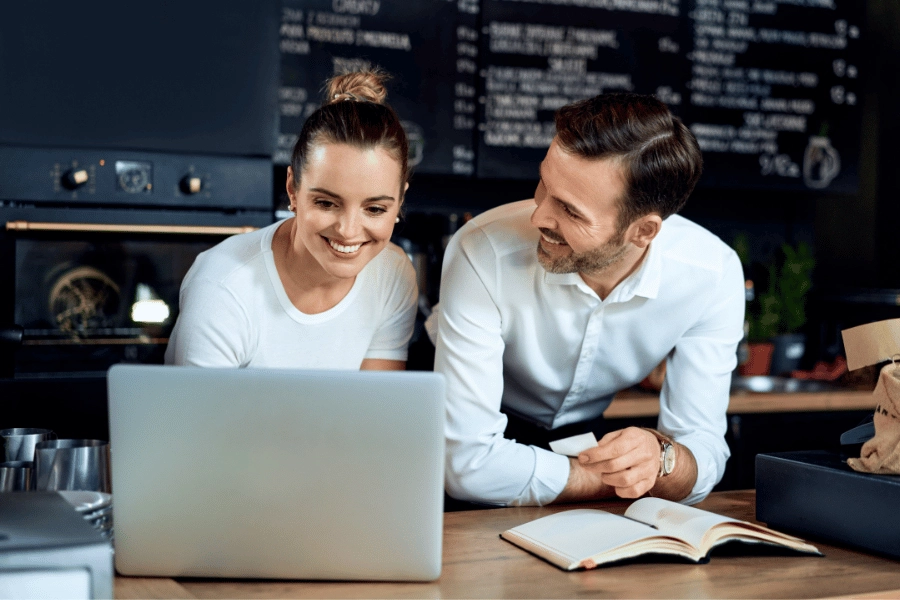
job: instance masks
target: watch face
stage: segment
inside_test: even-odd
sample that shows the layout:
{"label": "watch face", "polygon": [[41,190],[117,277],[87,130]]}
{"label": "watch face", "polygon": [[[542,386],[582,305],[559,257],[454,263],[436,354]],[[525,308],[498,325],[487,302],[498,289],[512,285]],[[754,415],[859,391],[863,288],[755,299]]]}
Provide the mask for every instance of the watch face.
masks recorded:
{"label": "watch face", "polygon": [[663,460],[663,467],[665,474],[671,473],[674,469],[675,465],[675,461],[676,455],[674,446],[668,444],[665,449]]}

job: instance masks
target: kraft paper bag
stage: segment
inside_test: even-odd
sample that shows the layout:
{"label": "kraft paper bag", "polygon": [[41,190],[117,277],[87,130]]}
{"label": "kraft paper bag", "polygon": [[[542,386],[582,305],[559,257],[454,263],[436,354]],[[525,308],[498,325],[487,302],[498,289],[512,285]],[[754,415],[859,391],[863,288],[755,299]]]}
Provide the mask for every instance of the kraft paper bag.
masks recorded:
{"label": "kraft paper bag", "polygon": [[847,462],[855,471],[878,474],[900,474],[900,364],[892,363],[882,368],[873,396],[877,404],[874,416],[875,436],[862,446],[860,458],[849,458]]}
{"label": "kraft paper bag", "polygon": [[900,352],[900,317],[866,324],[844,330],[842,334],[848,366],[851,371],[887,360],[892,360],[893,356]]}

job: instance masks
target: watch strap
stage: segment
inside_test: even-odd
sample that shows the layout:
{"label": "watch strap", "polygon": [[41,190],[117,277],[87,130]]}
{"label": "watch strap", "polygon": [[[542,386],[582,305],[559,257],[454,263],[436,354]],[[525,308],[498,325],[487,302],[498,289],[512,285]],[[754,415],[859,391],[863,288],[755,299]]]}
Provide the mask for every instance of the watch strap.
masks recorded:
{"label": "watch strap", "polygon": [[654,435],[658,440],[660,447],[660,465],[657,477],[658,478],[666,476],[672,471],[666,471],[666,456],[667,452],[674,452],[675,447],[675,443],[673,439],[658,431],[651,428],[641,427],[646,431]]}

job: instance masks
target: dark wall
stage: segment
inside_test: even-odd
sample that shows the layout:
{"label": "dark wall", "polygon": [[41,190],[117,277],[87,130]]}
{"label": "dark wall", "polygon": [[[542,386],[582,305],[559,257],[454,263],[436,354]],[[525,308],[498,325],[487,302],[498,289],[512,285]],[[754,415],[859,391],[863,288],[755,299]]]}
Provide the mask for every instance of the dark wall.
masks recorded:
{"label": "dark wall", "polygon": [[16,146],[79,147],[243,156],[271,156],[276,142],[278,68],[277,40],[280,5],[278,0],[229,0],[180,3],[177,7],[164,3],[126,3],[107,0],[79,3],[56,0],[39,2],[5,2],[0,5],[0,144]]}
{"label": "dark wall", "polygon": [[878,116],[877,129],[878,134],[876,172],[873,178],[877,183],[876,223],[877,241],[875,248],[877,254],[880,286],[900,288],[900,253],[897,234],[900,217],[900,144],[900,67],[900,4],[895,0],[869,0],[872,6],[870,20],[874,38],[877,43],[873,53],[876,64],[875,75],[875,111]]}
{"label": "dark wall", "polygon": [[897,233],[900,216],[900,102],[900,5],[896,0],[868,0],[865,63],[862,70],[865,89],[862,140],[861,184],[858,194],[851,196],[824,196],[816,200],[815,221],[817,267],[815,283],[823,288],[865,287],[900,288],[900,251]]}

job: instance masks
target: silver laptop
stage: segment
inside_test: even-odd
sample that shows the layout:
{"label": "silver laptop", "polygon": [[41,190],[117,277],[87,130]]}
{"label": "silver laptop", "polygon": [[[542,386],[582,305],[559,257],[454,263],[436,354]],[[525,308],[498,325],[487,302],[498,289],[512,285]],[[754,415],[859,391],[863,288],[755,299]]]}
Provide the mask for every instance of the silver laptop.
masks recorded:
{"label": "silver laptop", "polygon": [[442,375],[430,372],[312,371],[253,369],[216,369],[147,365],[115,365],[108,375],[115,567],[123,575],[349,580],[431,581],[440,575],[442,543],[445,385]]}

